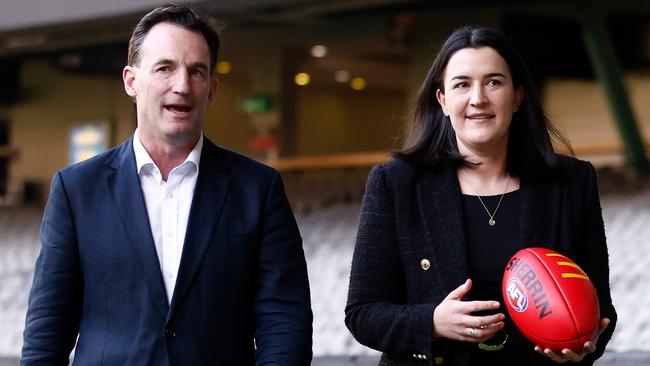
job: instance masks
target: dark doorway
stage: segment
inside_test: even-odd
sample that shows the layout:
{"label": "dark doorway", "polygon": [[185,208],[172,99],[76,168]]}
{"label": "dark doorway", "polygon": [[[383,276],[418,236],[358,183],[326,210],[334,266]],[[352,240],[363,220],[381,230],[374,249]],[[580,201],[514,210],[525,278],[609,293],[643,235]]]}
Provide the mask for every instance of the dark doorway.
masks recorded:
{"label": "dark doorway", "polygon": [[9,155],[8,157],[9,147],[9,121],[4,119],[0,119],[0,197],[7,195]]}

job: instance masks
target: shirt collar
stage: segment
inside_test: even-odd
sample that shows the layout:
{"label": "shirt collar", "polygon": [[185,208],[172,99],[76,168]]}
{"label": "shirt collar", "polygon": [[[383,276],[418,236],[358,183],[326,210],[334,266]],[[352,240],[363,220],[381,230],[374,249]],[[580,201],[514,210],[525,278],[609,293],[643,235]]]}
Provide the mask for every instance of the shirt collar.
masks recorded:
{"label": "shirt collar", "polygon": [[[143,169],[148,172],[155,167],[158,168],[144,147],[139,137],[139,132],[137,128],[133,137],[133,145],[135,156],[138,176],[142,173]],[[178,166],[186,165],[188,162],[194,164],[198,173],[204,137],[202,132],[199,139],[199,140],[184,161]]]}

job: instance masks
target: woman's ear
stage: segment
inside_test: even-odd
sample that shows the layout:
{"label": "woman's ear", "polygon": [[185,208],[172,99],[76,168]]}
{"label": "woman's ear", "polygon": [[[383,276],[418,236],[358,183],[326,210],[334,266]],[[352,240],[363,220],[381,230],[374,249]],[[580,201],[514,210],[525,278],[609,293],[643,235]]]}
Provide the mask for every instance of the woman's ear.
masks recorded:
{"label": "woman's ear", "polygon": [[445,116],[449,117],[449,113],[447,111],[446,105],[445,102],[445,96],[443,92],[439,89],[437,89],[436,92],[436,98],[438,102],[441,106],[443,112]]}
{"label": "woman's ear", "polygon": [[513,111],[516,112],[518,111],[520,107],[524,97],[525,92],[524,91],[523,85],[521,85],[515,89],[514,98],[514,102]]}

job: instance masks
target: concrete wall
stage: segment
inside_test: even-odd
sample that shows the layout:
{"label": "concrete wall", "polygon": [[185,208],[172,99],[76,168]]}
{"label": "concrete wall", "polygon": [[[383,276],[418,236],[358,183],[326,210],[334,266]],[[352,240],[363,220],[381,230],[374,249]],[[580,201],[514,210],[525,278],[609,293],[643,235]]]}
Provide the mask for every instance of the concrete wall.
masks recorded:
{"label": "concrete wall", "polygon": [[297,106],[298,133],[297,150],[299,155],[328,154],[385,150],[396,147],[396,139],[404,124],[404,117],[407,110],[405,93],[397,91],[373,91],[335,90],[322,90],[305,88],[298,93],[296,98]]}
{"label": "concrete wall", "polygon": [[[11,144],[18,152],[18,157],[10,163],[10,179],[14,181],[32,181],[47,184],[54,172],[68,164],[69,131],[74,124],[90,121],[104,121],[113,125],[113,143],[119,143],[131,135],[135,127],[135,114],[132,102],[124,93],[121,78],[63,74],[46,60],[34,59],[24,65],[22,79],[26,97],[18,104],[6,109],[11,125]],[[297,140],[296,150],[298,155],[326,154],[384,150],[394,148],[411,106],[407,95],[408,87],[403,91],[381,91],[369,89],[360,91],[305,87],[296,92]],[[584,146],[595,144],[620,144],[618,133],[601,87],[596,82],[576,80],[552,80],[544,86],[544,104],[552,118],[568,136],[577,150]],[[207,136],[217,143],[246,153],[251,133],[248,117],[240,109],[240,98],[251,91],[249,80],[226,76],[219,77],[221,81],[215,101],[208,111],[204,129]],[[627,82],[635,113],[646,141],[650,141],[650,104],[646,102],[650,91],[650,75],[628,75]]]}
{"label": "concrete wall", "polygon": [[68,143],[70,128],[75,124],[87,121],[94,121],[112,123],[116,126],[115,135],[116,139],[123,139],[135,125],[135,119],[131,103],[124,93],[120,79],[101,77],[91,77],[75,75],[65,75],[53,67],[45,60],[33,60],[24,65],[22,78],[25,97],[20,103],[10,108],[9,115],[11,126],[11,144],[18,152],[17,158],[10,163],[11,178],[23,181],[48,181],[56,170],[66,166],[68,161]]}
{"label": "concrete wall", "polygon": [[[107,122],[113,127],[113,140],[111,145],[118,144],[131,136],[136,126],[135,110],[131,99],[125,94],[121,78],[64,74],[45,60],[36,59],[25,63],[22,77],[25,94],[23,101],[8,109],[7,114],[11,124],[10,144],[19,153],[10,165],[10,178],[15,181],[49,182],[54,172],[68,165],[69,143],[70,129],[76,124],[83,122]],[[223,79],[214,102],[208,110],[204,130],[206,135],[218,143],[241,151],[246,148],[249,134],[245,116],[239,110],[239,99],[244,90],[241,81],[230,82]]]}
{"label": "concrete wall", "polygon": [[[595,145],[622,145],[614,118],[611,112],[602,85],[592,81],[564,79],[565,80],[553,80],[546,83],[543,90],[543,99],[544,105],[552,120],[566,133],[575,149],[579,150]],[[626,84],[632,106],[641,134],[647,142],[650,142],[650,105],[647,100],[650,95],[650,75],[627,74],[626,79]]]}

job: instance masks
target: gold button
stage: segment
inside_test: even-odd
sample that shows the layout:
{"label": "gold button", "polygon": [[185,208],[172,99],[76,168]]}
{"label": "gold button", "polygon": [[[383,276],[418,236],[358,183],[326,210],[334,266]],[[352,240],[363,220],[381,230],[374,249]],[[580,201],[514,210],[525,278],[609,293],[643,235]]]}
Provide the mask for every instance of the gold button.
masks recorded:
{"label": "gold button", "polygon": [[426,271],[429,270],[429,269],[431,265],[429,260],[427,259],[422,259],[420,263],[422,269]]}
{"label": "gold button", "polygon": [[438,365],[442,365],[444,362],[444,358],[442,357],[435,357],[434,360],[435,364]]}

